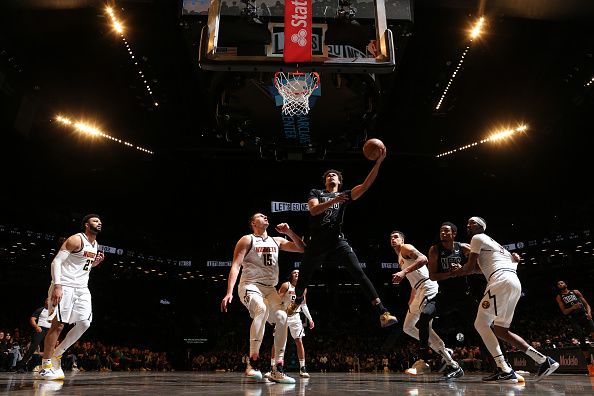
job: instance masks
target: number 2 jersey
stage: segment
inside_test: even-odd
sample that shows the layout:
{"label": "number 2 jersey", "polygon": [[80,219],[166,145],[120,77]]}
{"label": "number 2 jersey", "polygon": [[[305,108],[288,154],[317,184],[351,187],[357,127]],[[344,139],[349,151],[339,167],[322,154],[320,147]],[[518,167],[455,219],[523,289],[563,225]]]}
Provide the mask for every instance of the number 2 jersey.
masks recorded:
{"label": "number 2 jersey", "polygon": [[264,238],[251,234],[251,245],[242,263],[242,271],[240,283],[251,283],[266,286],[275,286],[278,282],[279,270],[278,266],[279,246],[272,236],[268,236]]}
{"label": "number 2 jersey", "polygon": [[70,253],[66,260],[62,264],[61,284],[68,287],[81,288],[88,287],[89,276],[92,266],[97,254],[97,241],[90,243],[84,233],[79,233],[78,235],[82,241],[82,247],[80,250]]}

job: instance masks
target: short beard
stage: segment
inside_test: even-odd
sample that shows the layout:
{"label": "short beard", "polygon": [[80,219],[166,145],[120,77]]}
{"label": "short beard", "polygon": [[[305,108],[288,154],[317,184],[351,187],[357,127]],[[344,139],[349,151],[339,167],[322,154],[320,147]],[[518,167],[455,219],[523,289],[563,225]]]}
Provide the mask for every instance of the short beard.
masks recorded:
{"label": "short beard", "polygon": [[96,226],[90,225],[89,224],[89,229],[92,234],[97,235],[97,234],[101,232],[100,231]]}

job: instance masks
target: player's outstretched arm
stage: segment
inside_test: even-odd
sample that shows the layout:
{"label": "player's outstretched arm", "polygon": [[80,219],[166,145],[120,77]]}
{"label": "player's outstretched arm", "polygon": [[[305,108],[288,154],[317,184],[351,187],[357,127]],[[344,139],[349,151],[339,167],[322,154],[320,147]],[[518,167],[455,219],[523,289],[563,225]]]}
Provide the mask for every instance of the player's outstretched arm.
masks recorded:
{"label": "player's outstretched arm", "polygon": [[377,176],[378,175],[380,166],[384,159],[386,158],[387,152],[385,148],[383,148],[380,155],[364,181],[364,182],[354,187],[351,192],[351,199],[356,200],[371,187]]}

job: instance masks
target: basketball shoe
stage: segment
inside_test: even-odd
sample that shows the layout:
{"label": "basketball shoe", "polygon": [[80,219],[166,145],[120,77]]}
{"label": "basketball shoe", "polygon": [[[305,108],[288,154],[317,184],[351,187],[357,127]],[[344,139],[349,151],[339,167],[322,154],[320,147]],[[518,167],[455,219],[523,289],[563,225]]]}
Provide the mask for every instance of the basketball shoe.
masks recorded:
{"label": "basketball shoe", "polygon": [[284,372],[284,368],[282,364],[277,364],[272,370],[270,380],[271,380],[278,383],[285,384],[293,384],[296,382],[294,378],[287,376]]}
{"label": "basketball shoe", "polygon": [[421,375],[430,373],[431,371],[429,364],[426,363],[423,359],[419,359],[409,368],[404,371],[405,374],[412,375]]}
{"label": "basketball shoe", "polygon": [[382,328],[384,328],[398,323],[398,321],[396,317],[391,315],[388,311],[387,311],[380,315],[380,323]]}

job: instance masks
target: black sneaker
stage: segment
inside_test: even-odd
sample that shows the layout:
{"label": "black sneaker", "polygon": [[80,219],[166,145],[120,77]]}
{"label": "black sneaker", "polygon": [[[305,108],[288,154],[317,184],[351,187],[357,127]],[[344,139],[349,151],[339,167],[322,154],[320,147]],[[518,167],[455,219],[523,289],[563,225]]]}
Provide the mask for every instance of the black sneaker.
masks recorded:
{"label": "black sneaker", "polygon": [[508,373],[503,372],[501,369],[499,371],[492,375],[485,377],[482,378],[482,381],[486,382],[497,383],[518,383],[518,378],[514,370]]}
{"label": "black sneaker", "polygon": [[463,370],[460,366],[456,367],[449,365],[445,368],[445,370],[443,375],[446,380],[448,380],[462,377],[464,375],[464,371]]}
{"label": "black sneaker", "polygon": [[546,376],[550,375],[552,373],[559,367],[559,363],[550,357],[547,356],[545,362],[542,363],[539,368],[536,376],[535,381],[539,381]]}

